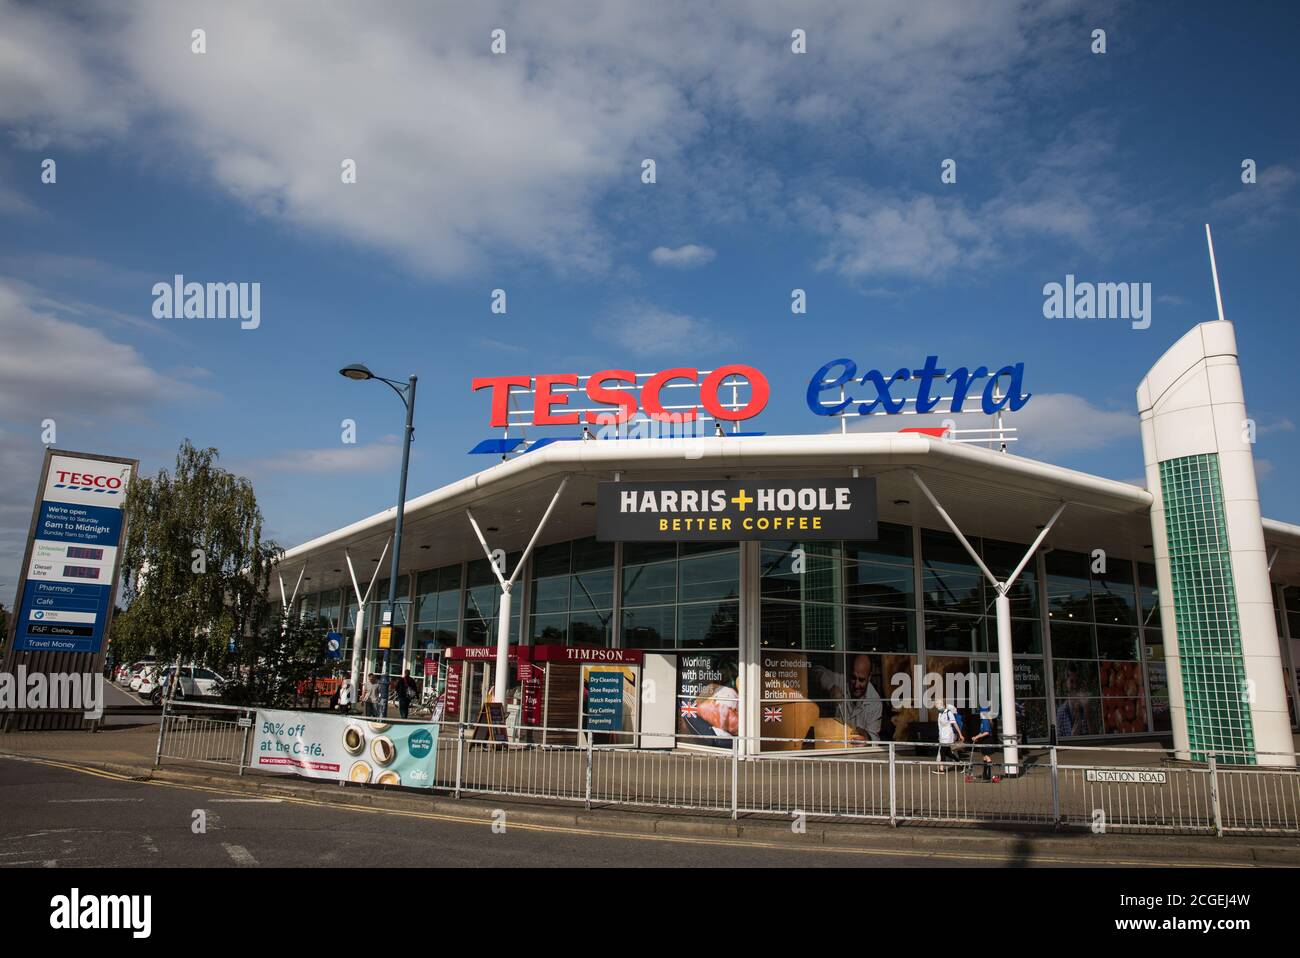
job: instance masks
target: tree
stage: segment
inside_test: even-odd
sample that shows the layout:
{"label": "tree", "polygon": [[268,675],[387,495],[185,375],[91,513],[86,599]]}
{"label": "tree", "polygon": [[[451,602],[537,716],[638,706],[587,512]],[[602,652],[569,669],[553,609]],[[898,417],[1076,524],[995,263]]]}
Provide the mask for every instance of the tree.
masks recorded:
{"label": "tree", "polygon": [[274,614],[263,616],[255,633],[240,638],[236,651],[226,658],[225,674],[229,679],[222,696],[228,704],[257,705],[286,708],[312,703],[310,690],[305,699],[297,695],[300,684],[312,687],[317,676],[327,670],[324,636],[314,624],[305,623],[292,613],[287,616],[277,609]]}
{"label": "tree", "polygon": [[128,530],[123,559],[126,612],[114,621],[114,646],[120,658],[130,660],[152,651],[160,661],[216,661],[224,654],[231,636],[252,636],[265,628],[272,615],[268,595],[272,565],[282,553],[274,542],[262,538],[263,520],[251,482],[216,466],[217,449],[197,449],[186,438],[178,451],[174,474],[161,469],[155,477],[136,476],[129,488],[124,506]]}

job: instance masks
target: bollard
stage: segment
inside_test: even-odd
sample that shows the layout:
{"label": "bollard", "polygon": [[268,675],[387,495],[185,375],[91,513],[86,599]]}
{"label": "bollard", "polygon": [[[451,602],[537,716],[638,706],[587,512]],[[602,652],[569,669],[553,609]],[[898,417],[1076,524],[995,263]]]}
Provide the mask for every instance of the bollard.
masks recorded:
{"label": "bollard", "polygon": [[1217,775],[1217,766],[1214,753],[1210,752],[1207,757],[1210,780],[1210,797],[1214,818],[1215,830],[1217,837],[1224,838],[1224,833],[1221,813]]}
{"label": "bollard", "polygon": [[594,736],[588,732],[587,737],[585,788],[585,807],[588,812],[591,808],[592,784],[592,776]]}
{"label": "bollard", "polygon": [[465,727],[463,724],[458,724],[457,752],[457,760],[454,793],[454,797],[458,799],[461,797]]}
{"label": "bollard", "polygon": [[896,827],[898,823],[897,812],[896,777],[896,747],[894,741],[889,741],[889,809],[890,825]]}
{"label": "bollard", "polygon": [[1054,826],[1058,831],[1061,826],[1060,797],[1059,790],[1057,746],[1053,745],[1050,749],[1050,761],[1052,785],[1052,806]]}
{"label": "bollard", "polygon": [[738,779],[739,757],[739,747],[740,739],[738,737],[732,739],[732,755],[731,770],[732,774],[731,793],[731,817],[733,821],[738,819]]}
{"label": "bollard", "polygon": [[167,700],[164,695],[162,703],[162,711],[160,719],[160,724],[159,735],[156,748],[154,768],[158,768],[161,764],[161,758],[164,740],[167,712]]}

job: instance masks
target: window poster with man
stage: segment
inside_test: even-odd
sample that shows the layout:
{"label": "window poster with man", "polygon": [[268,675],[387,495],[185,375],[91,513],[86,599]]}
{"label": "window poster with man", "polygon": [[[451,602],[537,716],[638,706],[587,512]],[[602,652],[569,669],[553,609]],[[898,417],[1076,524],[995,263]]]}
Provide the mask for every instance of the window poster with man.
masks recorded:
{"label": "window poster with man", "polygon": [[764,751],[861,747],[872,743],[907,740],[909,726],[918,720],[916,707],[895,707],[890,701],[896,678],[911,683],[915,659],[911,655],[893,654],[763,650],[761,678],[762,711],[760,724]]}
{"label": "window poster with man", "polygon": [[739,668],[737,652],[694,652],[679,654],[677,664],[678,741],[683,744],[730,749],[740,729],[738,680]]}

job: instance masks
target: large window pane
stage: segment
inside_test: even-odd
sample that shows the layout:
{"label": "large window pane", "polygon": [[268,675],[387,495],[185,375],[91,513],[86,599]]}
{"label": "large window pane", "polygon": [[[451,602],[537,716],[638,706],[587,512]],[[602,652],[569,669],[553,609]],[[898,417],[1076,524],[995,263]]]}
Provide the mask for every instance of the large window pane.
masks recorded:
{"label": "large window pane", "polygon": [[596,569],[612,568],[615,563],[615,547],[613,542],[597,542],[594,537],[573,541],[572,566],[573,572],[581,572]]}
{"label": "large window pane", "polygon": [[1082,623],[1052,620],[1050,627],[1053,659],[1082,658],[1096,658],[1096,651],[1092,625]]}
{"label": "large window pane", "polygon": [[675,561],[629,566],[625,566],[623,576],[623,602],[624,606],[649,605],[676,601],[677,565]]}
{"label": "large window pane", "polygon": [[683,602],[698,600],[736,598],[739,592],[739,554],[735,551],[681,559],[678,564],[679,574],[678,601]]}
{"label": "large window pane", "polygon": [[570,574],[571,568],[571,560],[572,542],[566,541],[545,546],[537,547],[534,552],[532,562],[533,575],[539,577],[545,577]]}
{"label": "large window pane", "polygon": [[622,618],[622,639],[624,647],[633,648],[670,648],[676,646],[676,605],[662,605],[648,607],[624,608]]}
{"label": "large window pane", "polygon": [[1099,624],[1115,624],[1136,625],[1138,621],[1137,596],[1133,579],[1133,567],[1130,561],[1108,556],[1106,571],[1093,573],[1092,580],[1092,594],[1094,614]]}
{"label": "large window pane", "polygon": [[851,607],[845,609],[846,625],[846,649],[851,652],[898,652],[915,650],[914,613]]}
{"label": "large window pane", "polygon": [[[1026,619],[1010,619],[1013,654],[1042,654],[1041,626],[1039,621]],[[998,650],[997,622],[995,617],[986,617],[984,633],[984,651],[996,655]]]}
{"label": "large window pane", "polygon": [[946,615],[927,613],[925,621],[927,651],[970,652],[985,648],[983,636],[984,622],[983,617]]}
{"label": "large window pane", "polygon": [[761,603],[760,642],[763,648],[784,649],[803,649],[803,629],[802,606],[796,603],[765,601]]}
{"label": "large window pane", "polygon": [[677,558],[677,544],[673,542],[628,542],[623,544],[623,561],[625,565],[634,565]]}
{"label": "large window pane", "polygon": [[613,604],[614,574],[612,569],[576,573],[571,577],[570,592],[570,608],[574,610],[611,609]]}
{"label": "large window pane", "polygon": [[[1039,613],[1037,572],[1035,559],[1031,557],[1018,576],[1009,593],[1012,616],[1036,619]],[[986,539],[982,543],[982,555],[990,570],[1001,581],[1005,581],[1024,557],[1029,548],[1028,544],[1011,543]]]}
{"label": "large window pane", "polygon": [[555,612],[567,612],[569,608],[570,579],[567,575],[536,579],[533,583],[532,596],[532,612],[538,615]]}
{"label": "large window pane", "polygon": [[1137,630],[1133,628],[1117,628],[1098,625],[1096,631],[1098,654],[1099,659],[1122,660],[1135,660],[1139,659]]}
{"label": "large window pane", "polygon": [[932,530],[922,530],[922,572],[925,607],[944,612],[961,612],[980,615],[985,611],[982,591],[983,575],[957,539],[949,533]]}
{"label": "large window pane", "polygon": [[606,647],[612,645],[612,611],[602,611],[593,610],[584,612],[576,612],[569,616],[569,643],[578,646],[587,646]]}
{"label": "large window pane", "polygon": [[724,601],[716,603],[693,603],[678,606],[679,623],[678,648],[727,648],[738,647],[738,601]]}
{"label": "large window pane", "polygon": [[845,567],[846,583],[845,601],[850,604],[904,608],[914,608],[914,584],[912,567],[886,564],[872,561],[848,562]]}
{"label": "large window pane", "polygon": [[553,613],[549,614],[536,614],[530,617],[530,636],[532,644],[536,645],[547,644],[566,644],[568,637],[568,621],[569,617],[567,613]]}
{"label": "large window pane", "polygon": [[1152,563],[1138,562],[1137,567],[1139,606],[1142,625],[1158,628],[1162,626],[1159,610],[1159,601],[1155,567]]}
{"label": "large window pane", "polygon": [[1049,615],[1055,620],[1091,622],[1093,618],[1089,569],[1090,557],[1084,554],[1052,550],[1046,555],[1048,607]]}

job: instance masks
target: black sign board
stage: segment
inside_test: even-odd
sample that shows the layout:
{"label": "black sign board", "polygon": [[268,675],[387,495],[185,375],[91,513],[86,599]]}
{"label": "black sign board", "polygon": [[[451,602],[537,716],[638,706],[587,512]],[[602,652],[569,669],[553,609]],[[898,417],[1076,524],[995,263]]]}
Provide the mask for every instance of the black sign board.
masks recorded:
{"label": "black sign board", "polygon": [[877,538],[876,484],[874,478],[845,479],[702,480],[662,482],[605,482],[598,485],[596,538],[600,541],[665,541],[793,539],[802,540],[838,539],[873,540]]}
{"label": "black sign board", "polygon": [[496,742],[507,742],[507,734],[505,726],[506,718],[506,706],[502,703],[487,702],[483,704],[478,717],[472,738],[473,742],[491,741]]}

